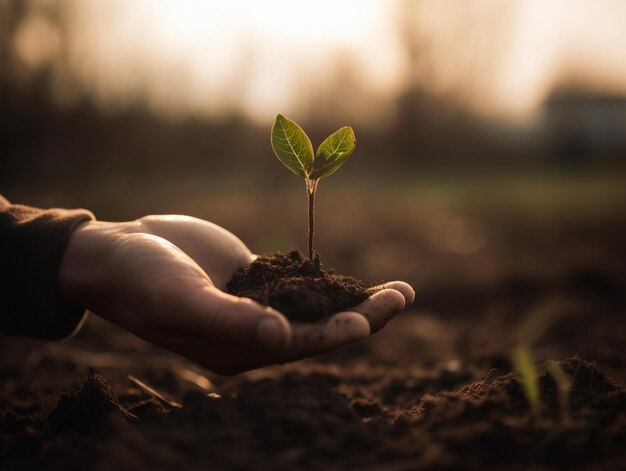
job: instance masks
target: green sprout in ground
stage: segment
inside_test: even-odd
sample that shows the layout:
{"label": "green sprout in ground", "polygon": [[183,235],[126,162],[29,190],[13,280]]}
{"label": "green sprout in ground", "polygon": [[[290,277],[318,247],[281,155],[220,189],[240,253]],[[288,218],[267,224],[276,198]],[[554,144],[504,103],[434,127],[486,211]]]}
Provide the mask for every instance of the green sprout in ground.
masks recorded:
{"label": "green sprout in ground", "polygon": [[560,418],[563,423],[567,424],[571,422],[570,413],[570,398],[572,387],[572,383],[570,378],[556,361],[550,361],[547,366],[548,371],[554,380],[556,384],[560,409]]}
{"label": "green sprout in ground", "polygon": [[[514,349],[512,358],[514,369],[518,376],[523,389],[524,395],[529,406],[532,420],[534,425],[541,428],[548,428],[552,425],[542,417],[541,393],[539,375],[536,365],[535,356],[529,344],[523,343],[519,343]],[[572,388],[572,383],[570,378],[563,370],[557,361],[549,361],[546,365],[546,371],[553,378],[557,391],[557,398],[560,409],[559,416],[561,423],[568,424],[571,422],[570,413],[570,396]]]}
{"label": "green sprout in ground", "polygon": [[538,375],[533,354],[529,346],[525,344],[519,344],[515,349],[513,353],[513,366],[519,377],[523,388],[524,394],[528,403],[533,421],[537,424],[541,421],[541,398]]}
{"label": "green sprout in ground", "polygon": [[308,251],[309,259],[313,260],[314,254],[315,197],[319,181],[335,172],[353,152],[356,145],[355,134],[350,126],[342,127],[325,139],[314,154],[312,144],[306,133],[294,122],[279,114],[276,118],[271,134],[271,142],[273,150],[280,161],[295,174],[305,179],[308,202]]}

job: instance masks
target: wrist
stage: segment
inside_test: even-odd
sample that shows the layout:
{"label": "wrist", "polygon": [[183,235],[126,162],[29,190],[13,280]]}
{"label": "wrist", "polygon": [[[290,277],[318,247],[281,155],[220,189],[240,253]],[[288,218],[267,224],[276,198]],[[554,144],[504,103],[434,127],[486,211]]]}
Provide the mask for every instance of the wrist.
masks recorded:
{"label": "wrist", "polygon": [[92,308],[92,301],[103,289],[105,268],[109,250],[122,233],[136,232],[135,223],[116,223],[97,221],[87,221],[76,228],[72,233],[64,251],[59,271],[58,282],[58,288],[61,298],[67,302],[87,308]]}

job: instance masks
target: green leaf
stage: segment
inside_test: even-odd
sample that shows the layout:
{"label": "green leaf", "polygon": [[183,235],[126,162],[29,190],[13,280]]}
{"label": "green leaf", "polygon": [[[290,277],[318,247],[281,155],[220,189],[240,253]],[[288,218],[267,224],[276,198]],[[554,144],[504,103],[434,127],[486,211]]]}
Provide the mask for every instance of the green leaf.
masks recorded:
{"label": "green leaf", "polygon": [[320,179],[328,176],[335,172],[347,159],[351,155],[355,148],[356,144],[356,138],[353,130],[349,125],[341,128],[324,140],[318,148],[312,170],[310,174],[310,179]]}
{"label": "green leaf", "polygon": [[278,159],[294,173],[304,178],[307,178],[313,164],[313,148],[310,139],[302,129],[294,122],[279,114],[277,116],[271,132],[271,141],[272,147]]}
{"label": "green leaf", "polygon": [[514,368],[520,378],[526,398],[531,410],[533,416],[537,419],[541,416],[541,398],[539,385],[538,374],[535,365],[533,353],[528,346],[524,344],[520,344],[515,349],[513,353],[513,362]]}

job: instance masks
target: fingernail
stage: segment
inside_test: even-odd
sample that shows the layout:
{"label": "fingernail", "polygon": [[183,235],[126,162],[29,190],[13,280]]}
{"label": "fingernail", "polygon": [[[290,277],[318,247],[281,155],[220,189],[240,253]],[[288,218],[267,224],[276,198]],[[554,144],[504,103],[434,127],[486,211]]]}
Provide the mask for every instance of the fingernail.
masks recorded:
{"label": "fingernail", "polygon": [[285,330],[282,324],[279,320],[272,317],[266,317],[259,322],[257,326],[257,339],[260,346],[269,351],[281,349],[286,346],[287,338]]}

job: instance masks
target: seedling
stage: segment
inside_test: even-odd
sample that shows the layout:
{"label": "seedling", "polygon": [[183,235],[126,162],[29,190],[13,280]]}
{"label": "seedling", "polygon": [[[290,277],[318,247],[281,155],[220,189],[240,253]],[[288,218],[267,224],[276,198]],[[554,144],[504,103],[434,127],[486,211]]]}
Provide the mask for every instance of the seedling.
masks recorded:
{"label": "seedling", "polygon": [[273,150],[280,161],[294,173],[305,180],[308,203],[308,251],[309,259],[313,260],[314,254],[315,197],[319,181],[335,172],[347,159],[352,153],[356,145],[355,134],[350,126],[342,127],[323,141],[314,155],[311,141],[305,132],[294,122],[279,114],[276,118],[271,134],[271,142]]}
{"label": "seedling", "polygon": [[527,344],[519,344],[515,349],[513,353],[513,362],[514,368],[519,376],[522,384],[525,396],[530,408],[531,414],[536,424],[541,420],[541,404],[540,391],[537,371],[535,365],[534,356],[531,350]]}
{"label": "seedling", "polygon": [[547,364],[547,369],[553,378],[557,386],[560,410],[560,418],[565,423],[570,423],[570,396],[572,388],[572,384],[571,380],[556,361],[552,361]]}

